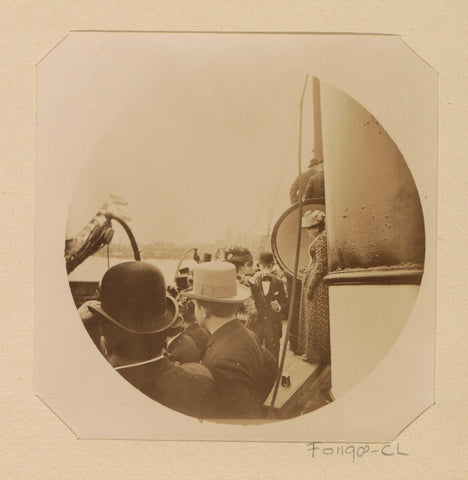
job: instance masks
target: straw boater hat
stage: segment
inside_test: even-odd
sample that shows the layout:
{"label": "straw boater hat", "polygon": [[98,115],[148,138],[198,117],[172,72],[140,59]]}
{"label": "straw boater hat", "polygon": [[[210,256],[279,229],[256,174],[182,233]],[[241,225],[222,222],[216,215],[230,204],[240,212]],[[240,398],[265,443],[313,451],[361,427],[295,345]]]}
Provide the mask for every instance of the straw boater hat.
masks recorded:
{"label": "straw boater hat", "polygon": [[164,277],[159,268],[146,262],[133,261],[115,265],[105,272],[100,289],[101,302],[88,308],[94,313],[98,313],[121,328],[132,333],[143,334],[148,334],[160,332],[174,325],[178,318],[178,307],[176,301],[166,294],[166,287]]}
{"label": "straw boater hat", "polygon": [[208,263],[201,263],[194,267],[193,272],[193,288],[181,292],[181,294],[189,298],[197,300],[201,300],[219,303],[228,303],[233,304],[238,303],[242,303],[250,297],[250,289],[238,284],[236,280],[236,270],[234,265],[228,262],[212,262]]}
{"label": "straw boater hat", "polygon": [[312,212],[310,211],[306,212],[305,214],[302,218],[302,228],[310,228],[318,225],[324,223],[325,219],[325,213],[319,210],[316,210]]}

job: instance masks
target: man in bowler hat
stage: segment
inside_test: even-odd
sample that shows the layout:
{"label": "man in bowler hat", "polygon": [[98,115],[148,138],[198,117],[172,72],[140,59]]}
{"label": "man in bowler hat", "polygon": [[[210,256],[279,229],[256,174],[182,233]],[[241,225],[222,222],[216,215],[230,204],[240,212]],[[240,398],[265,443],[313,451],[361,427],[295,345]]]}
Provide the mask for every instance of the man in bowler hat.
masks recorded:
{"label": "man in bowler hat", "polygon": [[272,252],[262,252],[259,256],[258,261],[261,271],[251,282],[251,288],[252,294],[258,314],[256,321],[251,328],[258,336],[261,342],[272,354],[277,361],[279,357],[280,341],[282,335],[282,320],[287,317],[288,308],[288,304],[282,280],[273,275],[272,271],[274,264],[274,258]]}
{"label": "man in bowler hat", "polygon": [[319,158],[312,158],[309,163],[307,170],[296,177],[290,188],[289,194],[291,204],[298,202],[301,196],[306,200],[310,198],[319,198],[324,197],[324,185],[323,164],[323,160]]}
{"label": "man in bowler hat", "polygon": [[250,295],[250,290],[236,282],[236,268],[228,262],[213,262],[198,265],[194,268],[193,275],[194,280],[192,289],[182,292],[186,296],[195,300],[195,313],[200,325],[207,328],[211,333],[202,362],[213,374],[218,390],[220,410],[217,417],[227,419],[254,419],[263,417],[262,406],[272,387],[277,373],[276,361],[270,353],[260,345],[255,334],[243,326],[236,316],[240,306]]}
{"label": "man in bowler hat", "polygon": [[156,266],[143,262],[125,262],[111,267],[105,274],[102,280],[100,290],[100,303],[91,304],[88,308],[96,317],[99,330],[99,349],[118,373],[134,386],[151,398],[166,406],[179,412],[199,418],[210,418],[214,416],[216,397],[216,388],[213,377],[206,367],[198,363],[174,364],[162,354],[167,336],[167,330],[176,322],[178,315],[178,305],[166,292],[164,277]]}

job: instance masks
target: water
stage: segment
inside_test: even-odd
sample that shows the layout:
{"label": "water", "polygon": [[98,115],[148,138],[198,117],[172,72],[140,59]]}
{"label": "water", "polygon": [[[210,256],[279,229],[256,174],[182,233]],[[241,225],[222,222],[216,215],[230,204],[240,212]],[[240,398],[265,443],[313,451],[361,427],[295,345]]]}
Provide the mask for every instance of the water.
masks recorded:
{"label": "water", "polygon": [[[107,269],[107,257],[92,256],[88,258],[73,271],[68,276],[69,281],[100,281]],[[143,261],[156,265],[162,272],[166,281],[166,284],[173,284],[175,272],[178,262],[178,260],[170,259],[143,259]],[[133,259],[118,258],[110,257],[110,266],[111,266],[128,261],[132,261]],[[183,266],[188,266],[192,267],[195,263],[192,258],[184,261]]]}

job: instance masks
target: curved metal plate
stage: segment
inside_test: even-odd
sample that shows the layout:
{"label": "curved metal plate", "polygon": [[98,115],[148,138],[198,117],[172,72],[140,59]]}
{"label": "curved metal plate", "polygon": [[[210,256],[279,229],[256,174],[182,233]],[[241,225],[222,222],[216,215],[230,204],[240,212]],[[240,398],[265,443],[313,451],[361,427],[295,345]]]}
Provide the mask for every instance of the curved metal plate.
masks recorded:
{"label": "curved metal plate", "polygon": [[[273,229],[271,240],[272,250],[277,262],[286,274],[293,276],[295,259],[295,254],[297,239],[298,218],[299,204],[297,203],[292,205],[280,216]],[[308,248],[311,242],[305,230],[301,229],[301,238],[299,262],[299,269],[306,267],[309,262]],[[325,212],[325,199],[311,199],[303,202],[303,215],[308,211],[320,210]]]}

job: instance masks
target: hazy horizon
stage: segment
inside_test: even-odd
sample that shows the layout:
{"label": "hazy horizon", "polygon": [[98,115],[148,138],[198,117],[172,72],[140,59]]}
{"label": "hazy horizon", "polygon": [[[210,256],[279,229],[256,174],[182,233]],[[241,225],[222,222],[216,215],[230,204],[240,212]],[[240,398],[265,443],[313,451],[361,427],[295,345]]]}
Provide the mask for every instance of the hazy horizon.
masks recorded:
{"label": "hazy horizon", "polygon": [[[91,36],[76,44],[68,42],[68,55],[51,87],[55,92],[57,124],[65,136],[64,158],[70,161],[86,159],[73,194],[69,212],[67,236],[73,236],[90,220],[111,193],[123,198],[129,203],[125,210],[137,240],[143,243],[158,241],[190,243],[215,241],[224,237],[228,229],[240,235],[263,235],[289,205],[289,188],[297,173],[299,113],[299,103],[306,75],[310,77],[305,99],[302,151],[304,169],[312,155],[313,142],[311,70],[305,50],[290,50],[287,39],[273,39],[277,48],[272,48],[271,39],[221,36],[218,41],[204,35],[187,38],[179,36],[134,36],[110,34]],[[116,231],[116,241],[124,241],[121,232]]]}

